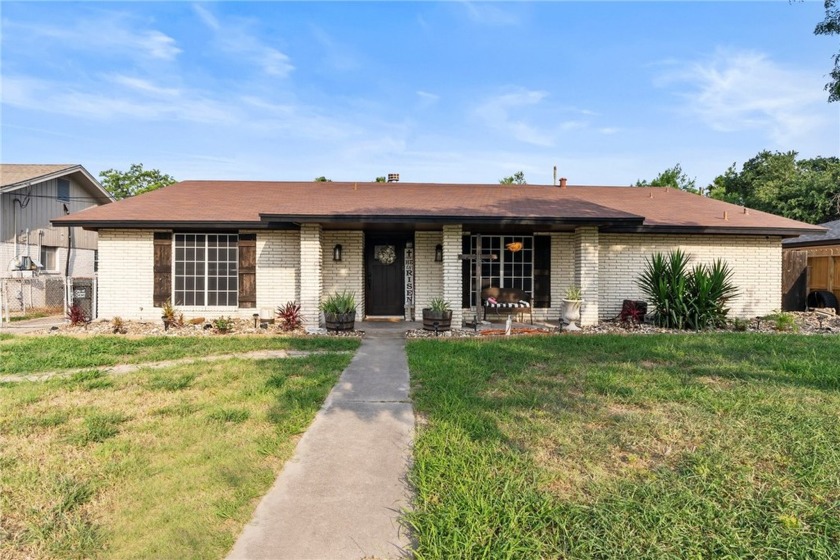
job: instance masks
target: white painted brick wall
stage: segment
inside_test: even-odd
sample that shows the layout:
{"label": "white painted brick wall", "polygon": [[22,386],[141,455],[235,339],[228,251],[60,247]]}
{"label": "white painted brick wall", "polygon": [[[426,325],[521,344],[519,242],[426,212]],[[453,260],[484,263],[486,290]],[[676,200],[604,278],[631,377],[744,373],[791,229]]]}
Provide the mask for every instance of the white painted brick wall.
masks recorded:
{"label": "white painted brick wall", "polygon": [[696,235],[690,236],[639,234],[601,234],[600,239],[600,313],[602,319],[618,316],[623,299],[645,299],[636,282],[644,267],[646,259],[656,252],[666,253],[678,247],[692,256],[692,264],[709,264],[718,258],[725,260],[733,270],[733,280],[742,292],[730,302],[730,317],[748,318],[767,314],[781,308],[782,251],[780,237],[750,236],[728,236]]}
{"label": "white painted brick wall", "polygon": [[[443,243],[443,232],[427,231],[417,231],[415,235],[415,317],[422,317],[422,309],[428,307],[430,301],[434,298],[443,297],[444,293],[443,284],[443,263],[434,261],[436,245]],[[457,300],[450,301],[453,308],[462,304],[460,295]]]}
{"label": "white painted brick wall", "polygon": [[263,308],[272,308],[272,315],[278,306],[282,306],[291,301],[299,302],[300,296],[300,235],[299,231],[257,231],[256,249],[257,253],[256,278],[257,294],[257,309],[250,312],[259,312]]}
{"label": "white painted brick wall", "polygon": [[153,270],[154,248],[152,230],[120,230],[108,229],[99,231],[100,266],[98,275],[99,291],[99,318],[111,318],[115,316],[136,320],[159,320],[161,311],[153,306]]}
{"label": "white painted brick wall", "polygon": [[[357,320],[361,320],[364,315],[365,301],[363,264],[364,254],[364,231],[336,231],[326,230],[321,233],[322,247],[322,271],[323,297],[345,291],[355,293]],[[342,261],[333,261],[333,250],[336,244],[342,244]]]}
{"label": "white painted brick wall", "polygon": [[462,297],[462,262],[459,257],[463,250],[462,225],[448,225],[443,227],[442,237],[443,241],[443,296],[450,304],[453,310],[452,319],[452,327],[457,329],[461,328],[463,321],[463,310],[460,304]]}
{"label": "white painted brick wall", "polygon": [[307,326],[315,326],[320,324],[320,306],[323,282],[322,273],[322,244],[321,239],[322,233],[320,224],[302,224],[300,231],[300,294],[301,314]]}
{"label": "white painted brick wall", "polygon": [[580,288],[583,301],[580,322],[581,326],[597,324],[599,318],[600,294],[599,274],[600,270],[599,263],[599,233],[597,227],[580,227],[575,230],[573,243],[575,260],[574,284]]}

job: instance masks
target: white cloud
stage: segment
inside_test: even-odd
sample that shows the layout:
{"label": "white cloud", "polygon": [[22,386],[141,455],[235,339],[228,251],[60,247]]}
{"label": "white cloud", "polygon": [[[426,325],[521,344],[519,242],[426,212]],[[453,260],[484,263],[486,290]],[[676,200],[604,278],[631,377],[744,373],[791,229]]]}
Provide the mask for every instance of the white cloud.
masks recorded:
{"label": "white cloud", "polygon": [[500,8],[498,4],[487,2],[474,2],[466,0],[462,0],[457,4],[464,8],[469,19],[475,23],[484,25],[499,26],[505,26],[516,25],[520,23],[519,18],[509,11]]}
{"label": "white cloud", "polygon": [[19,32],[21,41],[36,41],[40,39],[49,39],[39,43],[37,47],[50,46],[63,49],[93,51],[101,53],[117,53],[142,58],[148,58],[168,61],[174,60],[181,51],[175,39],[157,30],[151,29],[141,29],[125,14],[106,14],[99,17],[90,16],[59,26],[37,23],[23,23],[3,20],[4,42],[10,40],[9,33],[14,37]]}
{"label": "white cloud", "polygon": [[525,117],[518,116],[528,108],[540,104],[548,95],[546,91],[529,90],[521,89],[516,91],[495,96],[486,100],[475,109],[475,114],[484,121],[486,126],[508,132],[515,138],[520,141],[540,146],[553,146],[553,135],[545,132],[542,127],[537,127],[526,122]]}
{"label": "white cloud", "polygon": [[176,88],[169,88],[158,86],[147,80],[139,78],[122,75],[114,75],[109,79],[117,84],[133,90],[161,97],[176,97],[180,94],[180,90]]}
{"label": "white cloud", "polygon": [[755,51],[733,51],[720,49],[708,59],[691,63],[681,70],[666,73],[659,78],[660,85],[688,84],[688,91],[682,93],[687,102],[685,109],[696,116],[714,130],[725,132],[762,129],[777,144],[788,144],[792,138],[805,136],[824,123],[814,110],[815,104],[824,105],[821,76],[796,69],[784,67],[763,54]]}
{"label": "white cloud", "polygon": [[149,99],[147,95],[139,97],[128,94],[120,97],[99,93],[108,89],[94,84],[87,91],[69,89],[63,84],[55,81],[13,76],[3,76],[2,104],[27,109],[65,115],[73,117],[103,120],[125,117],[138,120],[179,120],[202,123],[233,123],[239,120],[227,104],[195,94],[185,95],[154,86],[145,81],[131,78],[123,79],[125,84],[144,93],[165,92],[167,99]]}
{"label": "white cloud", "polygon": [[258,39],[253,27],[253,21],[237,18],[222,23],[217,16],[205,7],[194,3],[193,8],[200,20],[213,32],[216,43],[221,51],[238,59],[247,61],[259,67],[266,75],[282,78],[286,78],[295,68],[289,56],[277,49],[264,43]]}

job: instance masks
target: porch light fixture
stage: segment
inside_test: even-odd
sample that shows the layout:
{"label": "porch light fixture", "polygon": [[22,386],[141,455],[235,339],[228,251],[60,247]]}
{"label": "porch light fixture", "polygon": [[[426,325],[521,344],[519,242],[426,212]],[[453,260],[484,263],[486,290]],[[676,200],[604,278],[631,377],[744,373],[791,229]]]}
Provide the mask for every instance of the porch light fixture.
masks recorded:
{"label": "porch light fixture", "polygon": [[336,261],[342,261],[342,245],[340,244],[336,244],[333,251],[333,260]]}
{"label": "porch light fixture", "polygon": [[437,244],[435,248],[435,256],[434,261],[437,262],[443,262],[443,249],[441,244]]}

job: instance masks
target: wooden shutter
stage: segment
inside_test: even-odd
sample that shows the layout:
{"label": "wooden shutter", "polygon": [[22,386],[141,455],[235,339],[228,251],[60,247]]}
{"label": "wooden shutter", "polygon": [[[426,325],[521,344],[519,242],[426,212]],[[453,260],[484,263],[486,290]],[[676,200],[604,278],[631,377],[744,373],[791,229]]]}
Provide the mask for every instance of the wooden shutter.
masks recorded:
{"label": "wooden shutter", "polygon": [[533,304],[535,308],[549,308],[551,304],[551,238],[550,236],[534,236],[534,281]]}
{"label": "wooden shutter", "polygon": [[238,303],[240,308],[256,308],[256,234],[240,234],[238,243],[239,255],[239,296]]}
{"label": "wooden shutter", "polygon": [[154,236],[154,276],[153,301],[155,307],[161,307],[165,302],[171,298],[172,284],[172,233],[156,232]]}

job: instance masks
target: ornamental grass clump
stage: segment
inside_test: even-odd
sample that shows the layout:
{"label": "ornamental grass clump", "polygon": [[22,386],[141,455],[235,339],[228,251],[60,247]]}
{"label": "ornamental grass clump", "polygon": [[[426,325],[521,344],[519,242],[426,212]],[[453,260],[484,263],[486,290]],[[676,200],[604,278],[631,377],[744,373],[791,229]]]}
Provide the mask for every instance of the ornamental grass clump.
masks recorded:
{"label": "ornamental grass clump", "polygon": [[355,293],[352,292],[343,291],[339,293],[337,292],[327,297],[321,304],[321,310],[325,313],[329,314],[342,315],[354,312],[356,308]]}
{"label": "ornamental grass clump", "polygon": [[280,328],[284,331],[293,331],[301,327],[303,323],[303,319],[301,313],[301,308],[299,304],[294,301],[290,301],[285,304],[285,306],[279,306],[277,309],[277,317],[280,321]]}
{"label": "ornamental grass clump", "polygon": [[659,327],[700,330],[725,326],[728,311],[727,302],[739,293],[732,281],[732,270],[723,260],[717,259],[710,265],[700,264],[690,267],[690,256],[678,249],[666,255],[656,253],[646,260],[646,266],[638,281],[639,286],[655,308],[653,319]]}

